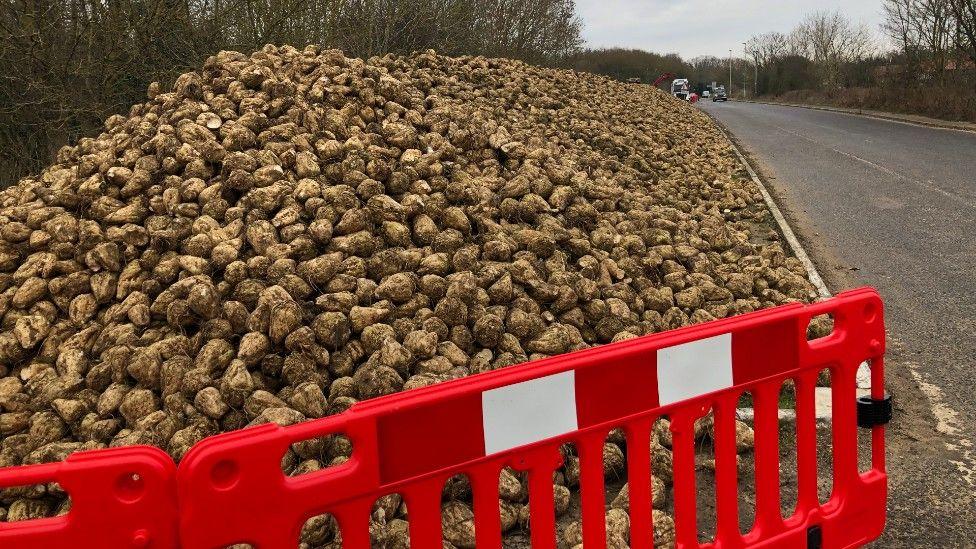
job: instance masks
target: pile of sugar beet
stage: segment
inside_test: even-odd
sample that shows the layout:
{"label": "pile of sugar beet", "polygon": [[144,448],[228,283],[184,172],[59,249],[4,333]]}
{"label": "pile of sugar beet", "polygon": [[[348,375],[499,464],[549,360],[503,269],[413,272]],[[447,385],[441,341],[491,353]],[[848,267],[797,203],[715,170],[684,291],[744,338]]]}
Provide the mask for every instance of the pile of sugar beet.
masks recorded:
{"label": "pile of sugar beet", "polygon": [[[168,93],[153,83],[147,102],[106,120],[104,133],[59,150],[55,165],[0,192],[0,466],[57,461],[76,451],[133,444],[157,445],[177,459],[204,437],[265,422],[289,424],[339,413],[359,401],[619,340],[814,297],[801,263],[784,253],[757,188],[736,173],[741,168],[727,142],[704,114],[650,86],[624,84],[596,75],[534,67],[517,61],[476,57],[448,58],[430,52],[352,60],[336,50],[268,46],[250,56],[224,51],[208,59],[201,71],[181,75]],[[56,485],[7,489],[0,496],[0,520],[20,520],[65,512],[69,505]],[[445,548],[474,546],[469,488],[460,481],[447,484],[444,495]],[[282,461],[288,474],[306,473],[344,461],[352,449],[343,438],[296,443]],[[670,473],[670,433],[660,421],[652,444],[659,543],[668,544],[670,519],[664,509]],[[406,546],[405,507],[396,495],[381,499],[373,515],[373,536],[380,547]],[[526,527],[528,516],[525,475],[506,469],[500,482],[503,527],[510,533]],[[578,482],[578,460],[567,447],[565,463],[554,476],[557,512],[566,513]],[[627,546],[626,486],[607,508],[608,535],[614,548]],[[305,547],[340,547],[333,521],[321,516],[308,522],[301,537]],[[625,440],[611,433],[604,458],[608,478],[625,475]],[[580,545],[579,523],[562,521],[559,536],[564,546]],[[740,423],[740,449],[751,447],[751,430]]]}

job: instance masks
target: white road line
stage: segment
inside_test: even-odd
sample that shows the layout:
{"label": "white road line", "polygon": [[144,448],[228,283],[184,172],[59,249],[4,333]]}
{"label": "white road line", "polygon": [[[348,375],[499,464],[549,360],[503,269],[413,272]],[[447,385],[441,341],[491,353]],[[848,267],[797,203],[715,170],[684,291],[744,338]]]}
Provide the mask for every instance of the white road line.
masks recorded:
{"label": "white road line", "polygon": [[918,365],[910,361],[904,361],[913,377],[921,390],[926,396],[931,406],[937,422],[936,429],[947,438],[945,445],[950,451],[959,453],[961,460],[949,460],[959,471],[967,484],[971,487],[976,488],[976,459],[973,442],[962,435],[963,429],[958,413],[948,405],[945,402],[941,389],[936,385],[926,382],[919,371]]}
{"label": "white road line", "polygon": [[916,180],[915,183],[922,187],[941,194],[948,198],[972,209],[976,209],[976,203],[968,201],[958,196],[935,185],[933,181],[929,180],[926,181]]}

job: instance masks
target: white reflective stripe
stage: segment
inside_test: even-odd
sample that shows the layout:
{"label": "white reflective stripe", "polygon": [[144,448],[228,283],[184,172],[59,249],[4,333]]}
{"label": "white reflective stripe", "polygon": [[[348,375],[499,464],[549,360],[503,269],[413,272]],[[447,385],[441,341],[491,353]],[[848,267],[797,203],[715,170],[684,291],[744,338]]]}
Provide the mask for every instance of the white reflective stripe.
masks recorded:
{"label": "white reflective stripe", "polygon": [[575,372],[569,371],[482,392],[482,407],[485,448],[488,455],[518,447],[577,430],[575,387]]}
{"label": "white reflective stripe", "polygon": [[662,406],[733,386],[731,333],[717,336],[657,350],[657,372],[659,401]]}

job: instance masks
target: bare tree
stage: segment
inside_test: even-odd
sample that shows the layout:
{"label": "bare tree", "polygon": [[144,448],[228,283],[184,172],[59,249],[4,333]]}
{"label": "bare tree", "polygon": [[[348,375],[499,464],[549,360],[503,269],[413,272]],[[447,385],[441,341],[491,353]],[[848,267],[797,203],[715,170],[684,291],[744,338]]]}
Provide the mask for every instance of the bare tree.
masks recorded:
{"label": "bare tree", "polygon": [[951,53],[952,45],[952,33],[954,25],[948,0],[921,0],[917,2],[918,13],[915,20],[919,35],[928,58],[928,72],[938,77],[940,83],[945,84],[945,75],[947,62]]}
{"label": "bare tree", "polygon": [[538,63],[554,63],[580,49],[580,25],[573,0],[3,0],[0,9],[0,186],[47,164],[60,146],[96,129],[109,114],[120,113],[143,98],[150,81],[166,81],[199,64],[210,54],[223,49],[254,51],[268,43],[297,45],[315,44],[340,48],[350,55],[363,57],[390,52],[403,53],[431,48],[447,54],[486,54],[519,58]]}
{"label": "bare tree", "polygon": [[886,0],[883,6],[885,18],[883,28],[895,42],[906,65],[903,76],[907,84],[914,78],[917,82],[919,73],[926,82],[936,78],[941,85],[948,85],[950,68],[957,73],[954,77],[958,80],[959,61],[976,59],[976,48],[973,44],[976,34],[976,4],[971,0]]}
{"label": "bare tree", "polygon": [[781,59],[791,53],[791,46],[789,37],[783,33],[777,32],[770,32],[752,37],[746,44],[746,50],[755,56],[757,63],[762,67]]}
{"label": "bare tree", "polygon": [[881,28],[899,47],[909,57],[916,59],[921,46],[922,39],[919,35],[917,21],[919,0],[885,0],[882,6],[883,20]]}
{"label": "bare tree", "polygon": [[820,71],[821,85],[827,89],[835,87],[839,84],[840,68],[842,63],[861,60],[871,52],[874,46],[870,33],[864,25],[856,25],[838,11],[821,11],[809,14],[793,33],[794,45],[814,62]]}
{"label": "bare tree", "polygon": [[956,37],[955,41],[958,48],[965,53],[972,62],[976,64],[976,1],[972,0],[949,0],[951,11],[954,17],[957,28]]}
{"label": "bare tree", "polygon": [[874,44],[867,29],[850,21],[838,12],[819,12],[810,15],[792,32],[784,38],[774,32],[755,36],[746,44],[759,66],[759,89],[775,95],[788,94],[790,99],[799,102],[822,102],[844,106],[915,113],[952,119],[976,120],[976,97],[971,91],[976,83],[976,0],[883,0],[881,29],[894,46],[893,50],[883,51]]}
{"label": "bare tree", "polygon": [[482,52],[487,54],[529,59],[535,61],[549,62],[577,50],[581,44],[580,33],[581,25],[575,14],[575,0],[476,0],[476,25],[471,31],[483,40]]}

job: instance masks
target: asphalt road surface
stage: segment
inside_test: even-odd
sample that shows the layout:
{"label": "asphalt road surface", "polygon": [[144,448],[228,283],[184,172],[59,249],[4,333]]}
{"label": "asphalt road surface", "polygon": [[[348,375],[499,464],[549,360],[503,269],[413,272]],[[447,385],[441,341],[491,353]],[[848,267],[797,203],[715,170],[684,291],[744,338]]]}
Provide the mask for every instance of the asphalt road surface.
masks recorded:
{"label": "asphalt road surface", "polygon": [[973,496],[976,487],[976,372],[976,133],[940,129],[817,110],[750,103],[713,103],[707,100],[698,104],[726,127],[758,167],[833,292],[862,285],[876,286],[885,301],[889,341],[886,378],[896,403],[896,416],[888,431],[889,522],[879,547],[976,547],[976,513]]}

